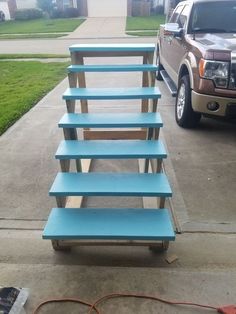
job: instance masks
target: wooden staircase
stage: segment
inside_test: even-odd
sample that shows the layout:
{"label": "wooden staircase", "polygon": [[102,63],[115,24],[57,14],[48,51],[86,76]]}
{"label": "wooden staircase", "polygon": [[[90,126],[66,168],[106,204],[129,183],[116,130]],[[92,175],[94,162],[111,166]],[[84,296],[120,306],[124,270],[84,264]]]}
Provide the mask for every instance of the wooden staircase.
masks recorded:
{"label": "wooden staircase", "polygon": [[[152,64],[155,46],[148,44],[117,44],[93,45],[75,45],[70,48],[72,63],[68,68],[69,86],[63,95],[67,108],[67,112],[59,122],[59,128],[63,129],[65,139],[60,143],[56,153],[56,159],[60,160],[61,170],[57,175],[49,193],[52,196],[56,197],[57,208],[53,208],[50,214],[43,233],[43,239],[51,239],[55,250],[67,249],[74,245],[108,244],[123,245],[147,245],[153,248],[167,249],[169,241],[175,241],[175,236],[169,212],[165,207],[165,199],[173,195],[167,178],[162,169],[162,160],[167,157],[164,145],[159,138],[159,130],[163,125],[160,114],[156,112],[158,99],[162,96],[159,90],[155,85],[155,74],[157,67]],[[105,197],[109,196],[122,197],[153,197],[158,199],[156,208],[80,208],[67,208],[67,199],[72,196],[79,196],[82,204],[82,197],[96,196]],[[85,72],[135,72],[143,72],[142,87],[122,88],[86,88]],[[94,159],[124,159],[144,159],[144,173],[133,173],[85,172],[83,162],[89,162]],[[88,107],[88,100],[96,100],[97,106],[101,100],[113,100],[113,98],[120,101],[130,99],[141,100],[141,112],[133,113],[89,113]],[[109,57],[134,57],[141,56],[144,64],[106,65],[84,65],[84,58],[104,56]],[[71,161],[75,161],[77,172],[70,172]],[[80,114],[75,112],[76,104],[79,100],[81,110]],[[78,130],[83,132],[83,139],[78,140]]]}

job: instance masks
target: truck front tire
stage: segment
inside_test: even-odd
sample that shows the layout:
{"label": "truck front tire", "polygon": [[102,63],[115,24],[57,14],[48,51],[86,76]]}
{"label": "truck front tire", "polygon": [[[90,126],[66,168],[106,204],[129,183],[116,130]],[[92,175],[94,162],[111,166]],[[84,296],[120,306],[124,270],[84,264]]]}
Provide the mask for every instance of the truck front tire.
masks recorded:
{"label": "truck front tire", "polygon": [[201,116],[201,114],[193,111],[191,101],[191,91],[189,75],[185,75],[180,79],[176,98],[175,111],[175,115],[176,121],[178,125],[184,128],[192,128],[197,126],[200,120]]}

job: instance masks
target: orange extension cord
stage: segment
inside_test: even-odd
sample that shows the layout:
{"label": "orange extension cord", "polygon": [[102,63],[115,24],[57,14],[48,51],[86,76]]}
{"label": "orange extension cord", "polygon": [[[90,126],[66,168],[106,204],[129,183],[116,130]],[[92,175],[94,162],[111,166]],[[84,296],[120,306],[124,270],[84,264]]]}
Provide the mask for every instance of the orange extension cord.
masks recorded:
{"label": "orange extension cord", "polygon": [[58,302],[74,302],[79,303],[85,305],[89,307],[89,311],[88,314],[92,314],[94,311],[98,314],[102,314],[101,313],[97,308],[98,305],[106,300],[113,298],[120,298],[124,297],[129,298],[137,298],[153,300],[172,305],[179,305],[192,306],[210,309],[218,311],[219,313],[227,313],[229,312],[219,312],[219,310],[221,309],[216,307],[207,305],[197,304],[199,303],[185,302],[171,301],[158,297],[152,296],[139,294],[121,293],[112,293],[114,294],[109,294],[102,297],[97,300],[92,304],[89,303],[76,298],[60,298],[50,299],[46,300],[39,304],[35,310],[34,310],[33,314],[37,314],[42,306],[49,303]]}

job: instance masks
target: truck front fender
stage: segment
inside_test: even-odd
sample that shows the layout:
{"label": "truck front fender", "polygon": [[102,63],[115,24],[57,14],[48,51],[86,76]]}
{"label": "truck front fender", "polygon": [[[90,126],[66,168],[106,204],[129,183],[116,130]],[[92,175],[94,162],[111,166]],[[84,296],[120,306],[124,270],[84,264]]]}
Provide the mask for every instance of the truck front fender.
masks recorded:
{"label": "truck front fender", "polygon": [[194,89],[194,75],[196,74],[197,68],[197,62],[196,58],[192,52],[189,52],[184,58],[181,63],[179,70],[178,80],[180,80],[182,76],[186,75],[188,74],[190,78],[190,85],[191,89]]}

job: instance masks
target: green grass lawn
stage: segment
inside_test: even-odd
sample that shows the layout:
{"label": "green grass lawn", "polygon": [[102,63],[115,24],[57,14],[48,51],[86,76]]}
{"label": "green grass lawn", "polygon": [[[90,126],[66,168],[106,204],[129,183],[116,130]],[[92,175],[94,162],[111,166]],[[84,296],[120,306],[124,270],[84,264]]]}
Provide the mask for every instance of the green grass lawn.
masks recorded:
{"label": "green grass lawn", "polygon": [[70,57],[69,53],[68,55],[64,54],[0,54],[0,60],[11,59],[33,59],[31,58],[42,59],[59,58],[68,58]]}
{"label": "green grass lawn", "polygon": [[66,76],[66,68],[69,63],[63,62],[41,63],[37,61],[2,61],[0,64],[0,93],[1,97],[0,106],[0,134],[1,134],[25,113],[31,108],[58,83]]}
{"label": "green grass lawn", "polygon": [[[132,17],[127,17],[126,24],[126,32],[132,35],[132,31],[135,31],[140,30],[140,31],[145,30],[150,30],[152,31],[157,30],[159,29],[159,25],[165,23],[165,16],[163,15],[156,15],[158,16]],[[140,34],[146,34],[141,32]],[[139,34],[137,33],[136,33],[137,36]],[[133,34],[134,36],[135,34],[135,32]]]}
{"label": "green grass lawn", "polygon": [[135,32],[129,31],[131,32],[126,32],[127,35],[135,36],[152,37],[156,37],[157,35],[157,31],[144,31],[146,32],[139,31]]}
{"label": "green grass lawn", "polygon": [[13,39],[19,39],[42,38],[57,38],[68,35],[66,34],[57,33],[51,34],[52,33],[45,34],[43,33],[39,34],[41,33],[37,34],[4,34],[0,34],[0,40]]}
{"label": "green grass lawn", "polygon": [[3,23],[0,23],[0,34],[26,34],[41,33],[45,33],[70,32],[74,30],[81,24],[86,20],[84,19],[80,19],[76,18],[76,19],[69,18],[67,19],[41,19],[26,21],[7,21]]}

